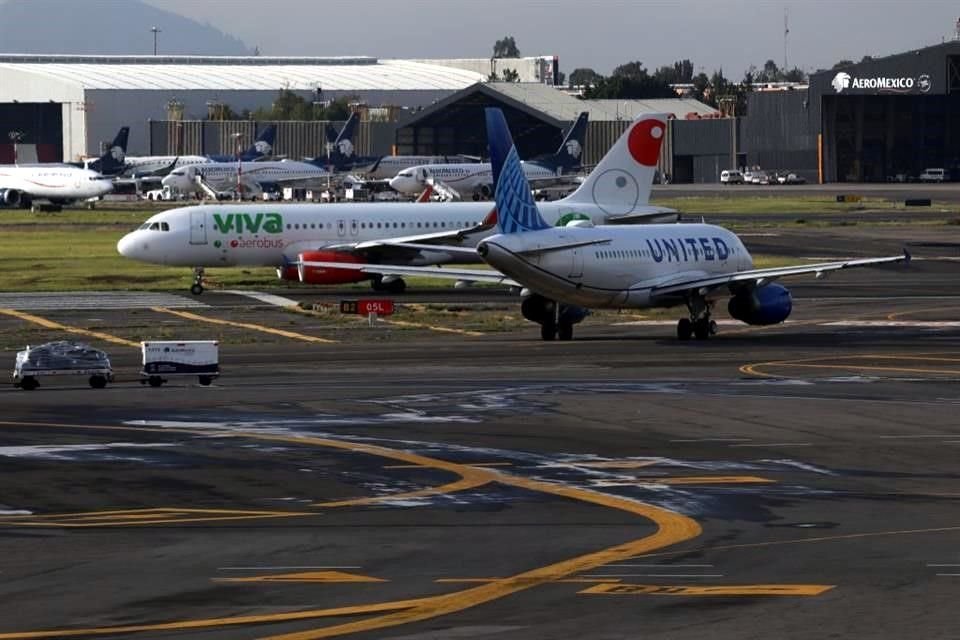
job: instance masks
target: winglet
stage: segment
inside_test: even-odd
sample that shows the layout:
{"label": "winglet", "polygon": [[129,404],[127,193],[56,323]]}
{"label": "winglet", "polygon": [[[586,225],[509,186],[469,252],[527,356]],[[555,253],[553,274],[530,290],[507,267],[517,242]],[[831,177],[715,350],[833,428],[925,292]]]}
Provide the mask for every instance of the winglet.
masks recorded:
{"label": "winglet", "polygon": [[499,226],[501,233],[507,234],[551,228],[542,218],[537,208],[502,111],[498,108],[485,108],[488,142],[490,150]]}

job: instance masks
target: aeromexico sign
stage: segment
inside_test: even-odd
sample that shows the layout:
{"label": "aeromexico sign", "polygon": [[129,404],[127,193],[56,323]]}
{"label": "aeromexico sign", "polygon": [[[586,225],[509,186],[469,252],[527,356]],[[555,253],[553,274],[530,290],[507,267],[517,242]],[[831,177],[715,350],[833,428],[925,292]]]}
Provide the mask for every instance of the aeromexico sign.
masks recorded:
{"label": "aeromexico sign", "polygon": [[883,76],[860,76],[841,71],[836,74],[831,81],[831,85],[836,93],[840,94],[846,91],[871,91],[881,93],[928,93],[932,88],[932,80],[930,74],[922,74],[916,77],[910,76],[893,77]]}

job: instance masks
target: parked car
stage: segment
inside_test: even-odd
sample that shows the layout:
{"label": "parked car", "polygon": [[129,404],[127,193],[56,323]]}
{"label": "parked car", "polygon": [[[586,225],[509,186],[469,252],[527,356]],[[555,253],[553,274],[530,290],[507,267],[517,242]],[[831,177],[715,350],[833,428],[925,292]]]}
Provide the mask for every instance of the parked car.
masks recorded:
{"label": "parked car", "polygon": [[788,173],[786,174],[781,174],[777,176],[777,181],[779,184],[790,185],[806,184],[806,179],[794,173]]}
{"label": "parked car", "polygon": [[771,184],[771,180],[769,175],[764,172],[760,171],[761,172],[753,172],[750,183],[754,185],[767,185]]}
{"label": "parked car", "polygon": [[919,179],[922,182],[944,182],[946,177],[944,168],[927,168],[920,174]]}
{"label": "parked car", "polygon": [[738,170],[723,170],[720,175],[720,184],[743,184],[744,180],[744,175]]}

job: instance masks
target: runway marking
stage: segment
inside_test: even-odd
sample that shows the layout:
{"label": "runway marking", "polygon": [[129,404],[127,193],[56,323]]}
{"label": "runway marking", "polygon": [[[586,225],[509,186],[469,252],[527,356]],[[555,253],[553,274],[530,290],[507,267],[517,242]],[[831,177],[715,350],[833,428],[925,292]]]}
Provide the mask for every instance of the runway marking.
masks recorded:
{"label": "runway marking", "polygon": [[891,320],[886,320],[841,321],[834,321],[820,324],[820,326],[831,327],[860,327],[864,328],[877,327],[888,327],[925,328],[955,328],[960,327],[960,321],[907,321]]}
{"label": "runway marking", "polygon": [[893,321],[905,315],[912,315],[935,312],[942,312],[946,309],[956,308],[956,306],[950,305],[942,305],[937,307],[908,310],[890,313],[885,317],[889,321]]}
{"label": "runway marking", "polygon": [[[505,578],[495,577],[497,578],[443,578],[437,579],[433,582],[442,584],[449,583],[453,584],[460,583],[488,583],[499,582]],[[622,581],[616,578],[606,579],[590,579],[582,578],[566,578],[553,581],[558,584],[586,584],[609,583],[618,583]]]}
{"label": "runway marking", "polygon": [[613,460],[609,461],[603,461],[579,463],[575,466],[579,466],[596,469],[635,469],[647,467],[659,464],[662,460]]}
{"label": "runway marking", "polygon": [[772,361],[746,364],[738,368],[742,374],[770,378],[777,378],[785,376],[763,372],[759,369],[769,367],[802,368],[865,371],[882,371],[904,373],[925,373],[943,375],[960,376],[960,369],[945,369],[914,367],[899,367],[876,365],[867,365],[842,363],[838,364],[818,364],[832,361],[845,360],[877,360],[884,361],[889,360],[896,361],[946,363],[960,363],[960,357],[943,357],[941,353],[936,355],[918,354],[855,354],[844,356],[823,356],[793,360]]}
{"label": "runway marking", "polygon": [[[513,463],[507,462],[482,462],[476,463],[473,462],[469,463],[463,463],[464,465],[478,467],[509,467],[513,465]],[[408,469],[423,468],[422,465],[402,464],[397,465],[384,465],[382,469]]]}
{"label": "runway marking", "polygon": [[316,512],[259,511],[243,510],[195,509],[161,508],[148,508],[150,509],[103,511],[57,514],[14,516],[0,517],[0,526],[77,528],[86,527],[134,526],[152,524],[159,524],[237,520],[286,517],[315,516]]}
{"label": "runway marking", "polygon": [[277,570],[326,570],[359,569],[363,568],[357,565],[343,566],[345,565],[332,566],[322,565],[320,566],[252,566],[230,567],[219,567],[217,571],[243,571],[266,570],[272,571]]}
{"label": "runway marking", "polygon": [[216,293],[222,293],[251,298],[269,305],[284,308],[299,307],[299,302],[291,299],[273,294],[265,293],[254,291],[230,290],[221,290]]}
{"label": "runway marking", "polygon": [[488,334],[483,332],[471,331],[418,323],[408,321],[379,319],[379,321],[386,324],[414,328],[422,328],[437,332],[450,333],[474,337],[482,337]]}
{"label": "runway marking", "polygon": [[751,448],[774,447],[800,447],[813,446],[813,443],[751,443],[749,444],[731,444],[727,447],[734,448]]}
{"label": "runway marking", "polygon": [[660,578],[664,577],[677,578],[715,578],[724,577],[724,574],[668,574],[646,573],[626,573],[622,574],[608,574],[586,575],[582,576],[583,578],[594,579],[609,577],[621,578],[626,577],[656,577]]}
{"label": "runway marking", "polygon": [[836,585],[794,584],[725,585],[711,586],[694,586],[682,585],[678,586],[623,584],[599,584],[578,592],[582,594],[625,595],[707,596],[818,596],[833,589]]}
{"label": "runway marking", "polygon": [[[648,481],[653,484],[676,485],[698,485],[721,484],[761,484],[774,483],[777,481],[771,479],[754,476],[697,476],[681,477],[648,478],[637,478],[637,480],[643,482]],[[748,446],[746,445],[731,445],[734,446]],[[784,446],[782,445],[769,445],[772,446]]]}
{"label": "runway marking", "polygon": [[312,571],[293,573],[266,575],[237,578],[213,578],[212,581],[222,583],[253,583],[268,582],[291,583],[373,583],[388,582],[384,579],[338,571]]}
{"label": "runway marking", "polygon": [[[303,436],[286,436],[273,434],[225,431],[229,436],[272,442],[319,446],[367,454],[448,471],[460,476],[462,485],[496,483],[622,511],[645,518],[654,524],[654,532],[641,538],[522,572],[499,580],[458,591],[415,599],[358,606],[253,616],[229,617],[116,627],[38,631],[0,634],[0,640],[23,640],[29,638],[56,638],[87,635],[103,635],[146,631],[194,629],[243,624],[255,624],[367,613],[383,613],[376,617],[305,631],[271,636],[275,640],[310,640],[387,628],[435,618],[467,609],[561,579],[568,578],[617,561],[622,561],[698,537],[703,530],[695,520],[680,513],[629,499],[576,487],[511,475],[497,470],[479,468],[376,445]],[[0,422],[17,426],[96,429],[96,426],[50,423]],[[161,431],[209,435],[210,431],[198,431],[185,428],[170,428]],[[110,430],[147,431],[143,428],[107,426]]]}
{"label": "runway marking", "polygon": [[242,328],[301,341],[313,343],[335,343],[338,341],[285,330],[277,329],[258,324],[238,322],[203,316],[189,312],[160,307],[152,307],[151,311],[169,314],[191,320],[220,325]]}
{"label": "runway marking", "polygon": [[124,339],[114,335],[98,331],[94,331],[71,326],[67,325],[34,315],[12,309],[0,308],[0,314],[14,317],[35,324],[39,325],[45,328],[93,338],[120,345],[140,348],[140,343]]}
{"label": "runway marking", "polygon": [[713,564],[701,564],[691,563],[693,564],[677,563],[675,564],[672,563],[668,564],[616,564],[606,565],[606,568],[710,568],[714,566]]}

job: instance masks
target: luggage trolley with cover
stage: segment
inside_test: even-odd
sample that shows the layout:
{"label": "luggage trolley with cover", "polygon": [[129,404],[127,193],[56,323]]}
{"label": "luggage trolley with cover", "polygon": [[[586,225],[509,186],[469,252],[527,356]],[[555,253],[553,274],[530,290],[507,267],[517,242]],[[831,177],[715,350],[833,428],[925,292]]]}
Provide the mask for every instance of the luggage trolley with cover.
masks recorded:
{"label": "luggage trolley with cover", "polygon": [[108,354],[85,344],[66,341],[56,341],[25,349],[17,353],[13,378],[14,386],[29,391],[38,388],[40,377],[72,375],[81,376],[88,376],[89,385],[93,388],[102,389],[114,378]]}
{"label": "luggage trolley with cover", "polygon": [[142,356],[141,384],[148,384],[153,387],[160,387],[170,377],[197,376],[199,383],[204,386],[210,385],[212,381],[220,375],[218,341],[145,341],[141,342]]}

